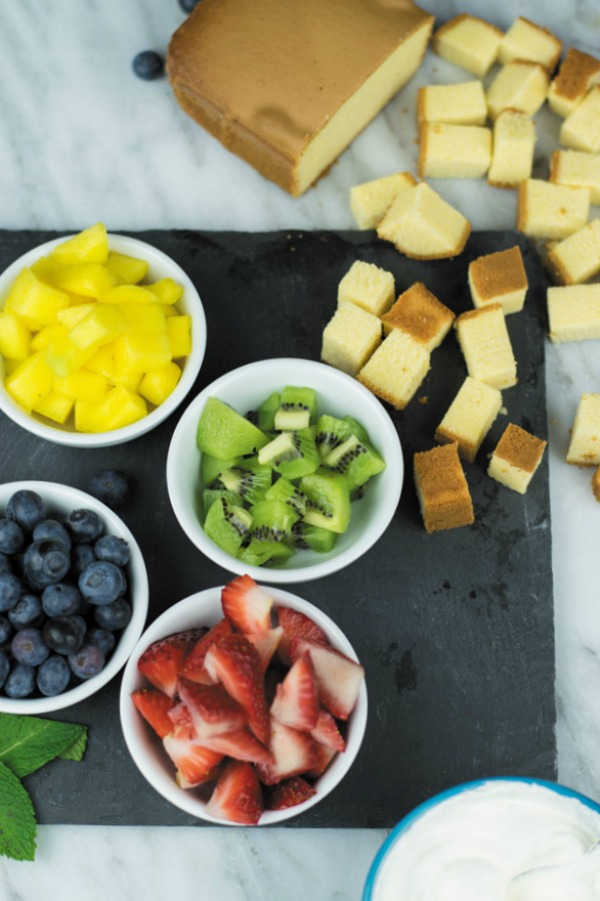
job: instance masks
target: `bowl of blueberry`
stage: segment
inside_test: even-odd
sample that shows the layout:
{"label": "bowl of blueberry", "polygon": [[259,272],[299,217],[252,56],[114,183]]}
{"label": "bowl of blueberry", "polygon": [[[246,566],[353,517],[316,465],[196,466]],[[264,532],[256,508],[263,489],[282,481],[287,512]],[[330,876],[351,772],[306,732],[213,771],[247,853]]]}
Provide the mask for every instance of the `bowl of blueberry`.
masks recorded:
{"label": "bowl of blueberry", "polygon": [[70,486],[42,481],[24,481],[0,484],[0,711],[21,714],[39,714],[58,710],[84,700],[104,686],[121,670],[143,631],[148,609],[148,578],[142,553],[131,531],[114,511],[95,497]]}

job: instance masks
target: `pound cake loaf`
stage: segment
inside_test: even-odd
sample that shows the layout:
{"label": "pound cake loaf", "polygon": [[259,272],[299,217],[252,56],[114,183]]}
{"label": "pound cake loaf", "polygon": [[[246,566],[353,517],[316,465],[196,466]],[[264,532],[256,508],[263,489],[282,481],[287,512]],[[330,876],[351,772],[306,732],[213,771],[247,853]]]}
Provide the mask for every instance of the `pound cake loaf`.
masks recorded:
{"label": "pound cake loaf", "polygon": [[492,454],[488,468],[488,475],[505,486],[521,494],[525,494],[533,477],[541,462],[547,442],[531,434],[517,425],[509,423]]}
{"label": "pound cake loaf", "polygon": [[416,489],[424,525],[427,533],[473,524],[475,518],[472,501],[467,481],[459,457],[457,442],[435,447],[427,451],[414,453],[414,474]]}
{"label": "pound cake loaf", "polygon": [[202,0],[172,37],[167,54],[167,74],[176,98],[185,112],[258,171],[294,196],[301,195],[336,159],[340,153],[412,76],[421,63],[435,20],[409,0],[388,0],[384,3],[353,0]]}

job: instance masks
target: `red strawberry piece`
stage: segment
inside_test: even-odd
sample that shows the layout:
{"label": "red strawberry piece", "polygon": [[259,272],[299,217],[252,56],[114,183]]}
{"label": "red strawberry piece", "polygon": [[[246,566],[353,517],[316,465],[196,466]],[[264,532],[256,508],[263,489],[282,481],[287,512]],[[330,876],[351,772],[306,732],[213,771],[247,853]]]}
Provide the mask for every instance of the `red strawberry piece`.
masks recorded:
{"label": "red strawberry piece", "polygon": [[273,763],[273,758],[269,752],[255,737],[247,728],[232,732],[217,734],[203,740],[205,746],[234,759],[268,766]]}
{"label": "red strawberry piece", "polygon": [[132,692],[131,697],[137,709],[161,739],[173,731],[173,724],[168,713],[176,703],[169,696],[155,689],[142,689]]}
{"label": "red strawberry piece", "polygon": [[337,719],[347,720],[355,706],[364,676],[364,668],[359,664],[331,646],[304,638],[295,637],[290,644],[290,654],[293,662],[305,653],[309,653],[314,667],[322,705]]}
{"label": "red strawberry piece", "polygon": [[346,747],[346,742],[339,730],[335,719],[326,711],[322,709],[319,713],[315,727],[311,731],[311,735],[318,743],[326,746],[337,752],[344,752]]}
{"label": "red strawberry piece", "polygon": [[246,714],[242,708],[227,692],[222,685],[203,685],[180,677],[177,686],[179,696],[187,708],[196,735],[199,741],[203,741],[215,735],[222,733],[236,731],[245,727],[247,722]]}
{"label": "red strawberry piece", "polygon": [[316,763],[311,769],[307,771],[305,775],[311,778],[319,778],[326,770],[333,759],[337,756],[337,752],[330,747],[323,744],[317,744],[316,759]]}
{"label": "red strawberry piece", "polygon": [[296,776],[268,788],[265,793],[265,809],[270,810],[277,810],[286,809],[301,804],[316,794],[316,789],[300,776]]}
{"label": "red strawberry piece", "polygon": [[223,613],[238,630],[245,634],[253,634],[265,631],[271,627],[271,610],[273,603],[272,597],[248,575],[242,575],[229,582],[222,590],[221,596]]}
{"label": "red strawberry piece", "polygon": [[266,744],[269,739],[269,715],[266,703],[264,678],[261,669],[259,654],[244,636],[236,634],[224,637],[216,644],[212,645],[205,657],[205,665],[209,674],[214,680],[222,682],[228,694],[238,702],[247,714],[249,727],[261,743]]}
{"label": "red strawberry piece", "polygon": [[208,674],[204,666],[204,660],[207,652],[212,643],[218,641],[220,637],[232,633],[233,629],[228,619],[222,619],[199,639],[190,652],[185,661],[183,669],[183,675],[190,680],[206,684],[210,684],[214,682]]}
{"label": "red strawberry piece", "polygon": [[175,696],[177,677],[182,673],[184,662],[188,654],[205,630],[198,629],[181,632],[153,642],[143,653],[138,661],[138,669],[151,683],[154,687],[164,692],[171,697]]}
{"label": "red strawberry piece", "polygon": [[186,704],[180,701],[180,702],[174,705],[168,712],[168,716],[171,721],[172,727],[179,727],[188,729],[191,735],[195,735],[195,733],[190,712]]}
{"label": "red strawberry piece", "polygon": [[323,630],[309,617],[299,611],[283,606],[278,606],[278,623],[283,629],[283,635],[278,646],[278,654],[283,663],[290,664],[289,647],[291,640],[295,637],[307,638],[311,640],[327,643],[327,638]]}
{"label": "red strawberry piece", "polygon": [[271,739],[269,747],[274,761],[269,765],[259,764],[257,768],[262,782],[267,785],[271,785],[288,778],[309,771],[317,762],[316,744],[309,734],[288,727],[272,718],[271,723]]}
{"label": "red strawberry piece", "polygon": [[177,784],[183,788],[190,788],[215,778],[215,769],[223,758],[223,754],[207,748],[191,737],[186,729],[177,729],[163,739],[163,747],[177,768]]}
{"label": "red strawberry piece", "polygon": [[275,698],[271,707],[271,715],[285,725],[298,730],[309,732],[316,727],[319,711],[319,698],[314,668],[309,654],[307,652],[297,659],[288,672],[283,680],[277,687]]}
{"label": "red strawberry piece", "polygon": [[261,663],[261,671],[265,673],[276,651],[283,632],[281,626],[273,629],[269,629],[263,632],[245,635],[249,642],[255,647],[258,652]]}
{"label": "red strawberry piece", "polygon": [[259,781],[251,764],[237,761],[230,761],[222,768],[215,788],[206,806],[206,812],[216,818],[246,825],[257,825],[263,810],[262,793]]}

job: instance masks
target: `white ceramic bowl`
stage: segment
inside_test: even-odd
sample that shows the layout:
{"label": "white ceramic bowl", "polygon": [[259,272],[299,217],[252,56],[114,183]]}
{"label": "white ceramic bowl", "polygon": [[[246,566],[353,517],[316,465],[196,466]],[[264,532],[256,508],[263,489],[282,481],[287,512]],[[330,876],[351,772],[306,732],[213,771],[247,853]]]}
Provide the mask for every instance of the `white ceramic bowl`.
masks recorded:
{"label": "white ceramic bowl", "polygon": [[20,481],[0,484],[0,515],[4,515],[7,503],[14,492],[25,488],[36,492],[46,501],[49,517],[53,513],[68,513],[73,510],[87,508],[95,511],[104,521],[107,533],[123,538],[128,543],[131,554],[131,560],[127,567],[128,595],[133,611],[131,620],[118,639],[115,649],[103,670],[97,675],[55,697],[34,697],[22,699],[10,699],[0,692],[0,712],[38,715],[59,710],[78,703],[94,694],[110,681],[124,666],[144,627],[148,610],[149,592],[147,572],[143,556],[134,536],[121,519],[108,507],[87,493],[66,485],[41,481]]}
{"label": "white ceramic bowl", "polygon": [[[13,400],[4,387],[4,364],[0,354],[0,409],[19,425],[41,438],[63,445],[90,448],[106,447],[126,442],[146,433],[161,423],[178,407],[190,390],[200,370],[205,354],[207,332],[205,314],[197,289],[182,268],[173,260],[161,251],[138,239],[109,233],[108,237],[110,250],[144,259],[150,264],[147,280],[154,281],[168,276],[184,286],[184,293],[177,305],[180,311],[192,316],[192,351],[185,361],[181,377],[176,387],[167,399],[141,419],[123,428],[96,434],[76,432],[73,428],[63,427],[44,418],[28,413]],[[0,276],[0,310],[4,305],[5,300],[15,279],[22,269],[31,265],[65,240],[66,236],[45,243],[31,250],[16,260]]]}
{"label": "white ceramic bowl", "polygon": [[[208,557],[224,568],[237,574],[249,573],[256,581],[267,577],[271,582],[288,583],[316,579],[337,571],[358,559],[380,538],[394,515],[400,497],[404,472],[403,455],[395,426],[380,401],[355,379],[322,363],[294,358],[282,358],[261,361],[243,366],[224,375],[205,388],[190,404],[182,416],[172,437],[167,460],[167,481],[170,500],[177,519],[189,539]],[[386,469],[371,480],[363,498],[353,503],[350,527],[338,539],[332,551],[322,554],[308,550],[298,551],[282,565],[275,567],[250,566],[222,550],[205,533],[199,521],[200,453],[196,445],[197,424],[207,399],[214,396],[229,404],[242,414],[257,407],[272,392],[287,386],[312,387],[317,391],[319,412],[339,417],[350,414],[365,427],[375,448],[386,460]]]}
{"label": "white ceramic bowl", "polygon": [[[192,790],[179,789],[175,781],[175,768],[163,749],[160,741],[136,709],[130,697],[132,692],[149,685],[137,669],[137,662],[142,653],[153,641],[187,629],[213,625],[223,617],[221,605],[221,587],[214,587],[197,593],[175,604],[155,620],[144,633],[134,649],[123,673],[120,697],[120,717],[125,740],[132,757],[139,770],[154,789],[175,806],[198,819],[221,825],[237,825],[225,820],[215,818],[206,813],[206,803]],[[346,750],[336,756],[324,774],[316,782],[317,793],[304,803],[285,810],[263,812],[258,825],[278,824],[302,813],[318,803],[338,785],[350,768],[360,748],[364,735],[367,717],[367,691],[363,680],[357,703],[347,723]],[[331,644],[352,659],[358,660],[348,640],[336,624],[320,610],[308,602],[288,592],[275,587],[263,586],[273,597],[276,605],[281,604],[306,614],[322,628]]]}

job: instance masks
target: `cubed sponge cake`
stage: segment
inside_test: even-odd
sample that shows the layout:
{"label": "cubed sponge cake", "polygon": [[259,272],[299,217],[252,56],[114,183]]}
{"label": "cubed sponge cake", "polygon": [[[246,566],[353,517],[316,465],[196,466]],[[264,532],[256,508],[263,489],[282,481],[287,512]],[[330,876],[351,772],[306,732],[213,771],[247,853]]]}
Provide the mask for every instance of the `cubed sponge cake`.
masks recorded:
{"label": "cubed sponge cake", "polygon": [[571,47],[567,52],[557,75],[551,83],[548,94],[548,103],[552,110],[558,115],[564,118],[570,115],[583,99],[593,85],[600,83],[600,60],[588,54]]}
{"label": "cubed sponge cake", "polygon": [[547,291],[547,303],[550,339],[555,343],[600,338],[600,284],[549,287]]}
{"label": "cubed sponge cake", "polygon": [[417,494],[425,529],[428,534],[438,531],[472,524],[475,520],[472,501],[467,481],[460,461],[457,442],[435,447],[427,451],[414,453],[414,475]]}
{"label": "cubed sponge cake", "polygon": [[470,234],[471,228],[469,221],[459,212],[446,202],[427,183],[420,183],[415,186],[400,192],[379,224],[377,231],[378,236],[393,243],[399,251],[412,258],[429,260],[455,257],[462,252]]}
{"label": "cubed sponge cake", "polygon": [[519,110],[505,109],[497,117],[494,124],[492,155],[487,177],[488,183],[495,187],[504,188],[517,188],[521,181],[531,178],[536,134],[535,124],[532,118]]}
{"label": "cubed sponge cake", "polygon": [[565,186],[538,179],[529,179],[520,183],[518,191],[517,229],[532,238],[551,238],[562,239],[583,227],[588,221],[590,202],[590,189]]}
{"label": "cubed sponge cake", "polygon": [[477,258],[469,264],[468,277],[470,290],[473,303],[477,309],[491,303],[500,303],[505,315],[521,311],[523,307],[528,287],[528,281],[520,248],[516,244],[514,247]]}
{"label": "cubed sponge cake", "polygon": [[338,303],[352,302],[375,316],[379,316],[387,311],[394,301],[395,293],[395,286],[394,277],[392,273],[374,264],[356,260],[341,280],[338,287]]}
{"label": "cubed sponge cake", "polygon": [[429,291],[423,283],[418,282],[414,284],[401,294],[390,310],[381,317],[386,335],[394,328],[400,329],[425,346],[430,352],[440,344],[450,329],[455,318],[455,314]]}
{"label": "cubed sponge cake", "polygon": [[487,474],[505,486],[521,494],[525,494],[533,477],[541,462],[547,442],[531,434],[517,425],[510,423],[506,428],[491,456]]}
{"label": "cubed sponge cake", "polygon": [[495,120],[503,109],[515,109],[531,116],[535,114],[545,101],[548,91],[550,79],[548,70],[539,63],[526,60],[515,60],[502,67],[490,85],[486,96],[490,118]]}
{"label": "cubed sponge cake", "polygon": [[559,242],[551,249],[546,258],[546,263],[555,281],[562,285],[572,285],[584,283],[600,272],[600,219],[594,219],[581,229]]}
{"label": "cubed sponge cake", "polygon": [[501,304],[495,303],[463,313],[454,322],[458,340],[466,362],[468,373],[471,377],[500,390],[511,387],[517,383],[517,374],[516,363]]}
{"label": "cubed sponge cake", "polygon": [[486,127],[469,125],[459,125],[435,122],[421,124],[419,138],[420,147],[418,161],[418,173],[420,177],[439,178],[479,178],[485,176],[490,165],[492,148],[492,131]]}
{"label": "cubed sponge cake", "polygon": [[417,116],[418,124],[429,122],[441,122],[453,124],[474,125],[484,125],[487,118],[487,107],[484,90],[481,81],[475,80],[456,84],[431,85],[419,88],[417,95]]}
{"label": "cubed sponge cake", "polygon": [[500,44],[498,57],[500,62],[507,63],[516,60],[527,60],[542,63],[550,72],[554,70],[560,58],[563,44],[552,32],[523,17],[518,17],[504,35]]}
{"label": "cubed sponge cake", "polygon": [[350,205],[352,213],[358,226],[361,230],[374,229],[383,217],[386,211],[399,192],[407,187],[415,186],[418,182],[410,172],[400,172],[369,181],[352,187],[350,193]]}
{"label": "cubed sponge cake", "polygon": [[409,335],[397,328],[389,333],[358,374],[357,379],[376,395],[397,409],[403,409],[410,401],[421,384],[430,367],[430,354],[424,346]]}
{"label": "cubed sponge cake", "polygon": [[500,29],[480,18],[467,14],[462,14],[453,18],[441,26],[435,33],[432,40],[432,49],[443,58],[481,78],[485,75],[496,61],[503,33]]}
{"label": "cubed sponge cake", "polygon": [[566,457],[567,463],[583,466],[598,466],[600,462],[600,393],[584,393],[580,399],[571,433],[570,441]]}
{"label": "cubed sponge cake", "polygon": [[353,303],[340,303],[332,318],[323,330],[321,360],[353,376],[359,371],[380,343],[382,336],[381,321],[375,316]]}
{"label": "cubed sponge cake", "polygon": [[300,195],[329,167],[352,140],[413,75],[420,64],[433,28],[434,18],[408,0],[394,0],[384,3],[368,3],[358,0],[202,0],[174,34],[167,50],[167,73],[176,98],[185,111],[227,147],[294,196]]}
{"label": "cubed sponge cake", "polygon": [[600,152],[600,83],[592,88],[581,102],[569,116],[564,120],[559,133],[559,142],[565,146],[578,150],[596,153]]}
{"label": "cubed sponge cake", "polygon": [[435,432],[435,440],[441,443],[450,443],[457,442],[460,456],[469,462],[473,462],[484,439],[500,411],[502,403],[502,396],[499,390],[467,376]]}
{"label": "cubed sponge cake", "polygon": [[586,187],[590,189],[590,199],[592,204],[600,204],[600,154],[571,150],[553,151],[550,161],[550,181],[554,183],[576,187]]}

